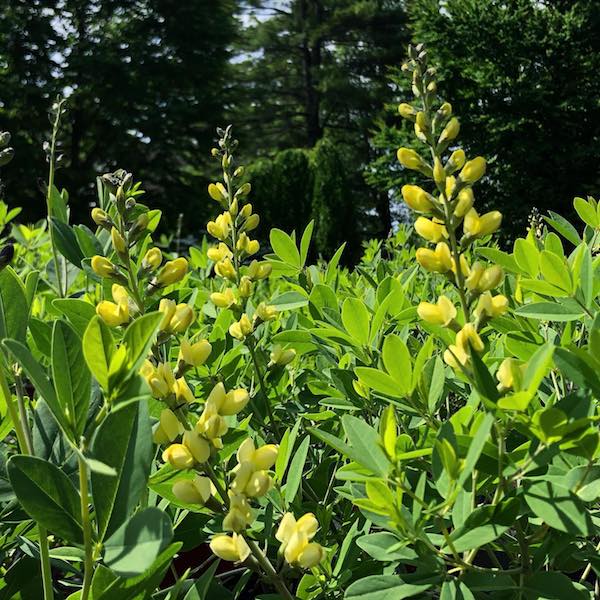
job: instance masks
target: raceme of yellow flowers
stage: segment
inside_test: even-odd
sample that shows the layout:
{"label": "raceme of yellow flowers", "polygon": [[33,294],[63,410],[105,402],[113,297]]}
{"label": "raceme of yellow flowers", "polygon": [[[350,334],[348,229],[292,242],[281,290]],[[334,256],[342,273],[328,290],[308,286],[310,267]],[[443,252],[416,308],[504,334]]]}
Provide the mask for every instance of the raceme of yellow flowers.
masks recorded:
{"label": "raceme of yellow flowers", "polygon": [[[479,332],[485,321],[501,315],[508,309],[508,299],[503,295],[492,292],[503,283],[504,275],[502,268],[496,265],[486,266],[479,261],[470,265],[465,252],[474,241],[492,235],[500,226],[503,217],[499,211],[493,211],[480,215],[474,207],[473,185],[485,175],[486,161],[482,156],[467,160],[464,150],[457,146],[455,141],[460,131],[460,122],[452,113],[452,106],[438,98],[434,69],[427,66],[427,54],[422,46],[411,47],[410,58],[402,69],[412,74],[412,89],[416,99],[415,104],[402,103],[399,107],[400,116],[414,123],[416,138],[428,148],[431,162],[414,149],[400,148],[397,153],[398,160],[407,169],[416,171],[434,183],[431,194],[419,185],[409,184],[402,186],[403,201],[418,215],[415,222],[415,232],[429,244],[417,249],[416,260],[427,271],[444,274],[455,286],[460,303],[460,312],[451,299],[442,294],[435,303],[421,302],[418,308],[419,317],[429,323],[449,328],[455,332],[455,342],[449,346],[444,355],[445,362],[456,369],[469,370],[471,352],[480,352],[485,348]],[[499,371],[500,384],[507,388],[513,381],[512,370],[506,366]]]}

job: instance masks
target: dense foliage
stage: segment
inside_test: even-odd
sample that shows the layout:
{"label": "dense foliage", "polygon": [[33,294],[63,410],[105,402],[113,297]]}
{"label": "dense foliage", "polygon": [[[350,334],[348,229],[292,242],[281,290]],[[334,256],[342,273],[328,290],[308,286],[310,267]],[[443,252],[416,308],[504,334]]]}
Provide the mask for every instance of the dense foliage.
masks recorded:
{"label": "dense foliage", "polygon": [[[415,101],[401,103],[399,113],[412,127],[418,143],[397,150],[398,162],[420,181],[402,186],[404,200],[417,217],[413,228],[402,227],[392,239],[370,242],[355,270],[340,268],[343,245],[326,262],[309,260],[314,223],[290,235],[277,228],[270,230],[270,248],[260,260],[256,233],[260,220],[230,126],[222,131],[211,153],[222,173],[207,193],[220,212],[206,227],[212,241],[190,248],[188,258],[158,247],[152,239],[161,217],[130,173],[120,170],[97,178],[98,197],[88,226],[70,224],[68,194],[55,185],[56,141],[65,106],[55,103],[47,190],[48,228],[11,224],[15,245],[5,244],[0,254],[0,569],[0,598],[63,598],[71,600],[218,599],[384,600],[408,598],[475,599],[590,599],[599,593],[600,436],[598,429],[600,326],[600,206],[592,197],[574,199],[575,225],[553,212],[516,240],[510,253],[499,250],[492,240],[503,220],[500,211],[480,212],[475,193],[488,165],[482,156],[469,158],[457,142],[461,123],[441,95],[424,47],[412,45],[402,71],[410,79]],[[9,171],[13,151],[8,133],[0,138],[0,165]],[[320,193],[335,195],[334,182],[314,179]],[[19,215],[1,204],[0,216],[6,225]]]}

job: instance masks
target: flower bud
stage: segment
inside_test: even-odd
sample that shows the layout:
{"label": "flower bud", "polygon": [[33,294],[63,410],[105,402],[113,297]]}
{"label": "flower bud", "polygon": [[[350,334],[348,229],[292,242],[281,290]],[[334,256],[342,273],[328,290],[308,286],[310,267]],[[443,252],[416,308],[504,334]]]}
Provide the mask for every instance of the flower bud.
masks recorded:
{"label": "flower bud", "polygon": [[271,320],[275,318],[277,314],[277,310],[275,306],[269,305],[264,304],[266,303],[261,302],[256,309],[255,315],[259,320],[263,321],[267,321]]}
{"label": "flower bud", "polygon": [[237,190],[236,195],[243,197],[246,196],[250,193],[251,189],[251,184],[247,182],[246,182]]}
{"label": "flower bud", "polygon": [[485,270],[480,277],[477,287],[480,292],[485,292],[493,289],[500,285],[504,278],[504,273],[503,268],[497,265],[493,265]]}
{"label": "flower bud", "polygon": [[489,291],[481,295],[474,313],[479,319],[489,318],[493,318],[503,315],[508,309],[508,299],[503,295],[492,296]]}
{"label": "flower bud", "polygon": [[188,264],[187,259],[180,257],[174,260],[169,261],[164,265],[155,279],[153,285],[157,287],[164,287],[175,283],[181,280],[187,272]]}
{"label": "flower bud", "polygon": [[159,304],[159,310],[163,315],[162,319],[159,325],[159,331],[163,331],[167,330],[176,310],[176,304],[173,300],[166,298],[162,298]]}
{"label": "flower bud", "polygon": [[401,190],[403,198],[406,204],[412,209],[419,212],[430,212],[434,206],[428,194],[421,188],[415,185],[404,185]]}
{"label": "flower bud", "polygon": [[252,213],[252,203],[248,203],[244,205],[240,211],[240,215],[243,219],[247,219]]}
{"label": "flower bud", "polygon": [[447,167],[448,172],[451,173],[463,167],[466,161],[466,156],[464,150],[459,148],[452,153],[449,159]]}
{"label": "flower bud", "polygon": [[485,174],[486,166],[486,160],[482,157],[477,157],[465,163],[460,173],[460,179],[464,182],[470,184],[474,183],[480,179]]}
{"label": "flower bud", "polygon": [[439,143],[441,143],[454,140],[458,135],[460,130],[460,125],[458,119],[454,116],[447,124],[443,130],[439,138]]}
{"label": "flower bud", "polygon": [[105,211],[101,209],[96,207],[97,208],[92,209],[91,214],[93,220],[98,226],[103,227],[108,227],[112,226],[112,221],[109,216]]}
{"label": "flower bud", "polygon": [[260,218],[258,214],[252,214],[247,218],[242,227],[243,232],[244,231],[251,231],[255,229],[259,226]]}
{"label": "flower bud", "polygon": [[116,268],[114,264],[107,258],[102,256],[96,255],[91,260],[91,265],[92,269],[98,276],[107,278],[111,276],[116,273]]}
{"label": "flower bud", "polygon": [[214,486],[208,477],[197,476],[193,479],[181,480],[175,483],[172,488],[172,492],[179,501],[189,504],[195,504],[204,505],[207,501],[214,493]]}
{"label": "flower bud", "polygon": [[452,113],[452,105],[448,102],[444,102],[438,111],[440,115],[444,118],[445,118],[449,117]]}
{"label": "flower bud", "polygon": [[471,188],[463,188],[458,194],[458,201],[455,207],[454,211],[454,215],[459,218],[464,217],[471,209],[474,203],[474,199],[473,192]]}
{"label": "flower bud", "polygon": [[444,168],[439,158],[435,157],[434,161],[433,176],[434,180],[436,184],[440,189],[444,189],[445,187],[446,173]]}
{"label": "flower bud", "polygon": [[152,247],[145,254],[142,260],[142,267],[146,270],[156,270],[161,265],[162,261],[162,253],[160,249],[156,247]]}
{"label": "flower bud", "polygon": [[188,304],[182,303],[177,305],[174,313],[169,324],[169,330],[174,333],[184,333],[193,322],[195,318],[194,310]]}
{"label": "flower bud", "polygon": [[475,262],[471,267],[468,274],[467,278],[465,279],[465,283],[467,287],[470,291],[478,291],[479,282],[484,271],[484,267],[480,262]]}
{"label": "flower bud", "polygon": [[303,551],[299,555],[297,561],[299,566],[304,569],[310,569],[315,567],[322,562],[325,557],[325,552],[322,546],[317,543],[313,542],[306,545]]}
{"label": "flower bud", "polygon": [[190,404],[196,401],[196,400],[191,390],[186,381],[183,377],[179,377],[181,378],[176,379],[171,391],[175,394],[176,398],[179,405]]}
{"label": "flower bud", "polygon": [[112,245],[119,256],[127,255],[127,245],[125,240],[115,227],[111,227],[111,235]]}
{"label": "flower bud", "polygon": [[423,160],[416,151],[407,148],[401,147],[397,152],[397,157],[400,163],[406,168],[413,170],[420,170],[425,164]]}
{"label": "flower bud", "polygon": [[270,275],[272,271],[272,267],[270,263],[260,263],[254,259],[249,265],[247,274],[250,279],[255,280],[265,279]]}
{"label": "flower bud", "polygon": [[210,298],[214,305],[220,308],[227,308],[231,306],[236,303],[236,299],[234,294],[231,288],[226,288],[224,292],[215,292],[210,295]]}
{"label": "flower bud", "polygon": [[429,323],[437,325],[447,326],[457,317],[457,311],[454,305],[446,296],[442,295],[439,298],[436,304],[425,302],[421,302],[417,308],[417,313],[421,319]]}
{"label": "flower bud", "polygon": [[159,422],[161,428],[166,435],[169,441],[173,441],[177,436],[184,432],[183,426],[175,414],[170,409],[166,408],[161,411]]}
{"label": "flower bud", "polygon": [[250,554],[250,549],[243,537],[233,532],[232,536],[224,535],[218,535],[213,538],[210,543],[211,551],[217,556],[225,561],[234,562],[242,562],[246,560]]}
{"label": "flower bud", "polygon": [[204,339],[192,344],[187,340],[182,341],[180,348],[178,360],[188,365],[195,367],[200,366],[205,363],[212,350],[211,344],[205,339]]}
{"label": "flower bud", "polygon": [[222,183],[218,182],[219,183],[210,183],[208,187],[208,192],[211,198],[218,202],[224,202],[227,198],[227,191]]}
{"label": "flower bud", "polygon": [[241,297],[246,298],[250,296],[252,292],[252,280],[248,276],[244,275],[241,279],[238,289]]}
{"label": "flower bud", "polygon": [[190,468],[194,465],[194,457],[188,448],[182,444],[172,444],[164,451],[162,457],[164,462],[168,462],[175,470],[182,470]]}
{"label": "flower bud", "polygon": [[246,406],[249,401],[249,394],[247,390],[241,388],[232,390],[226,394],[225,398],[219,410],[219,413],[224,416],[236,415]]}
{"label": "flower bud", "polygon": [[416,231],[420,236],[429,241],[435,243],[439,242],[448,237],[448,233],[445,226],[441,223],[434,220],[431,220],[424,217],[420,217],[415,221],[414,227]]}
{"label": "flower bud", "polygon": [[422,267],[429,271],[445,273],[451,270],[453,265],[451,254],[448,245],[444,242],[439,242],[434,251],[426,248],[419,248],[416,252],[416,259]]}
{"label": "flower bud", "polygon": [[229,328],[229,332],[231,336],[239,340],[242,340],[253,331],[253,327],[252,323],[246,314],[243,314],[238,322],[232,324]]}
{"label": "flower bud", "polygon": [[415,109],[408,103],[401,103],[398,108],[399,114],[404,118],[410,120],[414,120],[416,113]]}
{"label": "flower bud", "polygon": [[274,345],[270,354],[270,360],[273,365],[284,366],[288,364],[293,361],[296,355],[296,351],[293,349],[288,349],[284,350],[279,344]]}
{"label": "flower bud", "polygon": [[250,477],[244,489],[244,492],[247,497],[256,498],[263,496],[269,491],[273,483],[272,479],[266,471],[255,471]]}

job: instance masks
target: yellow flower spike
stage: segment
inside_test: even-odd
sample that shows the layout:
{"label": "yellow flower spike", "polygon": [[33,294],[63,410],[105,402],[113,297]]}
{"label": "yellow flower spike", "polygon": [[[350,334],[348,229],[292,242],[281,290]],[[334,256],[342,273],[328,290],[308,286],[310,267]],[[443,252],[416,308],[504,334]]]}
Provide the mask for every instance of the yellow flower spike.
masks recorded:
{"label": "yellow flower spike", "polygon": [[125,255],[127,250],[127,245],[125,240],[116,228],[112,226],[111,231],[111,238],[112,244],[117,254],[121,255]]}
{"label": "yellow flower spike", "polygon": [[212,347],[208,340],[204,339],[192,344],[187,340],[182,341],[178,357],[178,361],[180,361],[187,365],[197,367],[204,364],[212,351]]}
{"label": "yellow flower spike", "polygon": [[418,153],[414,150],[402,147],[397,152],[397,157],[399,161],[405,168],[413,170],[421,170],[425,164],[425,163]]}
{"label": "yellow flower spike", "polygon": [[499,286],[502,282],[504,278],[504,273],[503,268],[497,265],[493,265],[485,270],[482,274],[477,285],[478,290],[481,292],[485,292],[493,289]]}
{"label": "yellow flower spike", "polygon": [[462,169],[466,161],[466,156],[464,150],[459,148],[452,153],[449,159],[448,164],[448,172],[454,172],[457,170]]}
{"label": "yellow flower spike", "polygon": [[208,477],[197,476],[191,480],[187,479],[176,482],[172,487],[172,491],[176,498],[182,502],[189,504],[198,504],[203,506],[215,492],[215,488]]}
{"label": "yellow flower spike", "polygon": [[480,156],[473,159],[465,163],[460,173],[460,179],[464,182],[470,184],[474,183],[480,179],[485,174],[486,168],[486,162],[484,158]]}
{"label": "yellow flower spike", "polygon": [[460,130],[460,124],[457,118],[453,117],[447,124],[441,133],[438,143],[441,143],[454,140],[458,135]]}
{"label": "yellow flower spike", "polygon": [[215,273],[221,277],[232,281],[236,279],[236,271],[232,262],[229,257],[227,257],[215,264],[214,269]]}
{"label": "yellow flower spike", "polygon": [[252,214],[247,218],[242,227],[243,231],[251,231],[257,228],[260,222],[260,218],[258,214]]}
{"label": "yellow flower spike", "polygon": [[244,313],[240,319],[240,320],[232,324],[229,328],[229,334],[233,337],[239,340],[242,340],[253,331],[253,326],[248,316]]}
{"label": "yellow flower spike", "polygon": [[235,494],[230,491],[229,493],[230,503],[229,510],[223,521],[223,529],[227,531],[239,532],[242,531],[250,525],[254,519],[254,515],[248,502],[246,497],[242,494]]}
{"label": "yellow flower spike", "polygon": [[414,120],[416,113],[415,109],[408,103],[401,103],[398,108],[399,114],[404,118],[410,120]]}
{"label": "yellow flower spike", "polygon": [[474,208],[471,208],[465,215],[463,225],[465,235],[473,238],[486,236],[495,232],[500,226],[502,219],[502,214],[498,211],[492,211],[480,216]]}
{"label": "yellow flower spike", "polygon": [[248,276],[244,275],[241,279],[238,289],[241,297],[246,298],[250,296],[252,292],[252,280]]}
{"label": "yellow flower spike", "polygon": [[169,323],[169,330],[174,333],[184,333],[193,322],[195,318],[195,313],[192,307],[185,303],[176,305],[175,311]]}
{"label": "yellow flower spike", "polygon": [[492,296],[490,292],[485,292],[480,297],[474,312],[475,316],[480,319],[487,318],[485,317],[492,318],[503,315],[508,309],[508,299],[503,295]]}
{"label": "yellow flower spike", "polygon": [[227,288],[224,292],[215,292],[210,295],[210,298],[214,305],[220,308],[227,308],[235,304],[236,300],[235,296],[231,288]]}
{"label": "yellow flower spike", "polygon": [[171,321],[175,313],[177,304],[172,299],[162,298],[159,304],[159,310],[163,315],[162,319],[159,325],[159,331],[164,331],[168,328]]}
{"label": "yellow flower spike", "polygon": [[210,456],[210,447],[206,439],[201,436],[195,431],[185,431],[183,435],[182,442],[192,456],[195,461],[199,463],[205,463]]}
{"label": "yellow flower spike", "polygon": [[207,251],[207,257],[211,260],[215,262],[219,262],[226,258],[232,259],[233,255],[229,247],[225,243],[221,242],[215,247],[209,248]]}
{"label": "yellow flower spike", "polygon": [[97,207],[91,210],[91,215],[92,219],[96,224],[101,227],[106,227],[111,226],[112,222],[108,214],[103,210]]}
{"label": "yellow flower spike", "polygon": [[404,185],[401,190],[402,195],[405,202],[411,209],[420,212],[429,212],[433,209],[434,205],[429,195],[421,187],[414,185]]}
{"label": "yellow flower spike", "polygon": [[449,247],[445,242],[439,242],[434,251],[426,248],[419,248],[416,252],[416,259],[422,267],[429,271],[445,273],[452,269],[453,263]]}
{"label": "yellow flower spike", "polygon": [[232,536],[224,535],[218,535],[213,538],[209,545],[212,552],[218,557],[226,561],[233,562],[242,562],[246,560],[250,554],[250,549],[243,537],[234,532]]}
{"label": "yellow flower spike", "polygon": [[187,274],[188,263],[186,259],[182,257],[180,257],[174,260],[169,261],[164,265],[158,274],[153,283],[154,286],[163,287],[173,284],[181,280]]}
{"label": "yellow flower spike", "polygon": [[184,444],[172,444],[163,452],[162,457],[164,462],[168,462],[175,470],[182,470],[190,468],[194,465],[194,458],[189,449]]}
{"label": "yellow flower spike", "polygon": [[445,226],[441,223],[420,216],[416,221],[414,225],[415,230],[420,236],[429,241],[435,243],[439,242],[448,237],[448,233]]}
{"label": "yellow flower spike", "polygon": [[275,344],[272,348],[270,355],[270,360],[273,365],[284,366],[288,364],[293,361],[296,356],[296,351],[293,349],[283,349],[281,345]]}
{"label": "yellow flower spike", "polygon": [[224,202],[227,198],[227,191],[225,187],[222,183],[218,182],[219,183],[210,183],[208,186],[208,193],[212,199],[218,202]]}
{"label": "yellow flower spike", "polygon": [[457,311],[454,305],[446,296],[442,295],[439,298],[436,304],[425,302],[421,302],[417,308],[417,312],[420,318],[425,321],[432,324],[447,326],[457,317]]}
{"label": "yellow flower spike", "polygon": [[471,267],[468,275],[465,280],[465,284],[470,291],[474,291],[478,290],[479,282],[483,273],[485,269],[483,265],[480,262],[476,261]]}
{"label": "yellow flower spike", "polygon": [[242,388],[232,390],[225,395],[225,398],[220,406],[219,413],[224,416],[236,415],[246,406],[249,401],[249,395],[248,391]]}
{"label": "yellow flower spike", "polygon": [[275,318],[277,314],[277,310],[274,306],[265,304],[266,303],[261,302],[256,309],[255,315],[262,321],[267,321],[271,320]]}
{"label": "yellow flower spike", "polygon": [[116,272],[116,268],[114,264],[107,258],[102,256],[96,255],[91,260],[91,265],[92,269],[98,276],[106,278],[112,276]]}
{"label": "yellow flower spike", "polygon": [[471,209],[473,205],[474,201],[474,197],[473,192],[471,188],[463,188],[458,194],[458,201],[455,207],[454,211],[454,215],[459,218],[464,217]]}
{"label": "yellow flower spike", "polygon": [[155,270],[159,268],[162,262],[162,253],[160,249],[156,247],[151,247],[145,254],[142,260],[142,268],[148,271],[151,270]]}
{"label": "yellow flower spike", "polygon": [[325,557],[325,551],[320,544],[313,542],[307,544],[304,549],[299,555],[297,560],[298,566],[304,569],[312,569],[322,562]]}
{"label": "yellow flower spike", "polygon": [[180,377],[181,378],[176,379],[172,391],[175,395],[177,401],[179,405],[188,404],[194,403],[196,400],[189,386],[184,378]]}

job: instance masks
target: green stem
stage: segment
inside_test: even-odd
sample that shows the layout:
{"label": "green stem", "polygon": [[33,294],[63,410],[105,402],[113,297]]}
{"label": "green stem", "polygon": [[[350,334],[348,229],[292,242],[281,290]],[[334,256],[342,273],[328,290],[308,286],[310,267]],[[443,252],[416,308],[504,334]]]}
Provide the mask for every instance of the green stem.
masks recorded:
{"label": "green stem", "polygon": [[263,375],[256,355],[254,341],[252,337],[247,337],[246,340],[247,346],[250,352],[257,378],[260,386],[260,390],[264,400],[270,422],[277,436],[280,437],[280,432],[277,424],[275,420],[270,401],[267,393]]}
{"label": "green stem", "polygon": [[90,591],[94,565],[91,522],[89,510],[88,476],[86,463],[82,455],[78,453],[79,482],[80,486],[81,506],[81,512],[83,532],[85,557],[84,560],[84,571],[83,582],[81,591],[80,600],[88,600]]}

